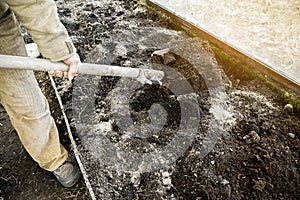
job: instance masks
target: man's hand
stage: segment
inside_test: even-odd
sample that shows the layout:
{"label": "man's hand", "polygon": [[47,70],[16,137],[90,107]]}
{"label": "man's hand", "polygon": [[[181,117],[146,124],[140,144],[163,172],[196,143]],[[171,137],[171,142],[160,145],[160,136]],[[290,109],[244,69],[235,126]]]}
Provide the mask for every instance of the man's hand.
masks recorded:
{"label": "man's hand", "polygon": [[68,72],[56,71],[51,71],[49,72],[51,76],[54,76],[67,78],[71,81],[74,77],[78,75],[78,64],[80,63],[80,59],[78,55],[79,54],[74,54],[74,55],[62,61],[69,66],[69,68]]}

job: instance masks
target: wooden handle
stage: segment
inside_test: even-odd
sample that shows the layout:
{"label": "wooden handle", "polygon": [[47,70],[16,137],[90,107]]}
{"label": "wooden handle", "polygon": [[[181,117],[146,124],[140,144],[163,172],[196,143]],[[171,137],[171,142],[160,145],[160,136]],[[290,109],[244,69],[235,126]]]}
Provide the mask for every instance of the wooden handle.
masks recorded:
{"label": "wooden handle", "polygon": [[[165,76],[163,71],[148,69],[130,68],[118,66],[104,65],[100,64],[78,63],[78,73],[106,76],[120,76],[134,78],[139,80],[145,78],[149,80],[155,80],[160,81]],[[68,71],[68,66],[61,62],[52,62],[48,60],[44,59],[31,58],[27,57],[16,56],[6,55],[0,55],[0,68],[19,69],[25,69],[37,71]]]}

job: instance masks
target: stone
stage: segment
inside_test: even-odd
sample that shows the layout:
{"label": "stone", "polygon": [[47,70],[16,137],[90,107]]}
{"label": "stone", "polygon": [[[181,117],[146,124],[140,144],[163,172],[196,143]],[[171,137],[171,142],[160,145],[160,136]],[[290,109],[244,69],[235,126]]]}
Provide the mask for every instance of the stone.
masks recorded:
{"label": "stone", "polygon": [[284,107],[284,111],[289,114],[292,114],[294,109],[293,110],[293,105],[289,104],[286,104]]}
{"label": "stone", "polygon": [[247,135],[242,138],[246,141],[247,144],[254,143],[260,141],[260,137],[256,131],[252,131]]}
{"label": "stone", "polygon": [[294,139],[295,138],[295,134],[293,133],[288,133],[288,136]]}
{"label": "stone", "polygon": [[220,182],[222,185],[226,185],[229,184],[229,181],[225,179],[224,179]]}

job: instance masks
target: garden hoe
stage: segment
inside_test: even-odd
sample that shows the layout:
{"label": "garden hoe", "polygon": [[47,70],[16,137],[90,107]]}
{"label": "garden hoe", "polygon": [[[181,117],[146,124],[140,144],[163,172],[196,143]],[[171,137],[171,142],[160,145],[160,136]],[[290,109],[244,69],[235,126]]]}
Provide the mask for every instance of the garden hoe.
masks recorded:
{"label": "garden hoe", "polygon": [[[164,75],[163,71],[148,69],[132,68],[117,66],[105,65],[101,64],[79,63],[78,66],[78,73],[105,76],[117,76],[133,78],[142,83],[143,84],[147,84],[145,83],[151,84],[151,81],[156,81],[160,82],[163,79]],[[61,62],[52,62],[48,60],[44,59],[17,56],[5,55],[0,55],[0,68],[19,69],[27,69],[37,71],[68,71],[68,66]]]}

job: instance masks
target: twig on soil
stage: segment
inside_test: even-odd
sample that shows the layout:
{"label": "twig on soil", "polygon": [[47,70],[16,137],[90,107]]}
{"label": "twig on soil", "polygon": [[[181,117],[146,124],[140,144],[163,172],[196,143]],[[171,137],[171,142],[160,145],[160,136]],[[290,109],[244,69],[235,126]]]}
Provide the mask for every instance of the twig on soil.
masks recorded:
{"label": "twig on soil", "polygon": [[89,104],[86,104],[82,110],[79,114],[79,119],[81,119],[81,116],[82,114],[85,110]]}
{"label": "twig on soil", "polygon": [[11,128],[10,128],[8,132],[9,132],[10,135],[15,129],[13,127]]}
{"label": "twig on soil", "polygon": [[12,175],[11,176],[14,180],[17,185],[18,183],[18,181],[16,177]]}
{"label": "twig on soil", "polygon": [[[76,193],[77,194],[72,194],[71,192],[70,196],[64,198],[67,199],[78,199],[79,193],[80,193],[78,189]],[[76,191],[75,189],[74,191]]]}
{"label": "twig on soil", "polygon": [[76,195],[72,195],[70,196],[64,198],[66,199],[77,199],[78,196]]}
{"label": "twig on soil", "polygon": [[5,180],[3,181],[8,182],[8,179],[4,178],[5,177],[0,177],[0,179]]}
{"label": "twig on soil", "polygon": [[19,153],[20,156],[23,152],[24,150],[22,147],[21,150]]}
{"label": "twig on soil", "polygon": [[18,161],[19,165],[21,163],[22,155],[20,155]]}

